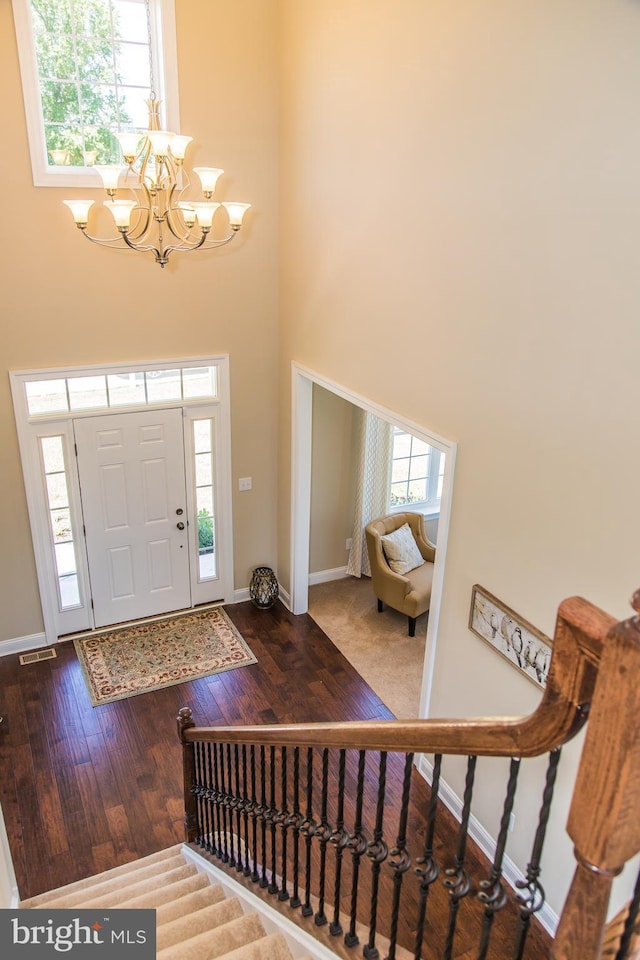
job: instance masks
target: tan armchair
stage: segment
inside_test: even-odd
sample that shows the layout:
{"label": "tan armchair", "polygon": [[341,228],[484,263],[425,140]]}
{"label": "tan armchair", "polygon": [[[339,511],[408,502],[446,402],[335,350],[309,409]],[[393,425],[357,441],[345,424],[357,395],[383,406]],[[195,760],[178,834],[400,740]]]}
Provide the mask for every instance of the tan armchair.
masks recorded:
{"label": "tan armchair", "polygon": [[[365,532],[371,571],[373,589],[378,601],[378,611],[383,612],[385,603],[408,617],[408,636],[415,636],[416,618],[429,609],[430,605],[435,554],[435,546],[427,539],[424,527],[424,515],[417,513],[402,512],[387,516],[373,521],[366,526]],[[424,562],[418,566],[404,574],[395,573],[388,564],[383,548],[382,537],[397,530],[406,523],[410,526],[415,542]]]}

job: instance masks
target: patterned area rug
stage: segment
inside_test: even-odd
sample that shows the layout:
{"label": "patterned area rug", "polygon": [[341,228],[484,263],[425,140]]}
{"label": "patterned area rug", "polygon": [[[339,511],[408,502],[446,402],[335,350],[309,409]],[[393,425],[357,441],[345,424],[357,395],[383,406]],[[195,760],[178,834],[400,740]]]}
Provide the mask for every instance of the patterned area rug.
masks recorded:
{"label": "patterned area rug", "polygon": [[191,613],[74,640],[77,655],[84,672],[92,705],[96,706],[257,662],[247,644],[225,612],[219,607],[196,613]]}

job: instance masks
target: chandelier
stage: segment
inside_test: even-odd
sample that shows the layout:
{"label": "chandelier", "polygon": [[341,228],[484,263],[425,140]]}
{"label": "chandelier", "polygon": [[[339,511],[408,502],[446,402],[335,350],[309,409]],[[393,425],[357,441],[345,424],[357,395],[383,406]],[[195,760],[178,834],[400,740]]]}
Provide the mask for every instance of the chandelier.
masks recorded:
{"label": "chandelier", "polygon": [[[106,246],[123,245],[132,250],[151,253],[163,268],[172,253],[215,249],[230,243],[241,228],[243,216],[251,204],[236,202],[214,202],[212,198],[217,181],[224,171],[218,168],[200,167],[192,168],[200,181],[202,200],[188,197],[190,182],[184,164],[185,154],[192,137],[175,134],[161,129],[159,113],[160,102],[154,91],[150,9],[148,0],[146,6],[150,62],[150,98],[146,101],[149,113],[147,132],[116,132],[124,160],[124,165],[93,165],[102,179],[107,198],[103,204],[113,217],[119,236],[109,237],[94,236],[87,231],[89,212],[95,200],[79,199],[62,201],[70,208],[77,226],[88,240]],[[220,239],[210,238],[214,216],[220,207],[226,210],[229,234]],[[118,194],[120,190],[127,191],[129,199]]]}
{"label": "chandelier", "polygon": [[[157,263],[164,267],[172,253],[214,249],[228,244],[241,228],[243,215],[251,204],[236,202],[214,202],[212,198],[217,180],[225,172],[219,168],[201,167],[193,168],[200,181],[203,200],[187,199],[186,194],[190,184],[184,165],[185,151],[192,138],[161,130],[159,120],[159,102],[153,93],[147,103],[149,110],[149,128],[146,133],[116,133],[126,166],[110,165],[95,165],[94,169],[100,174],[108,198],[103,205],[113,217],[119,236],[111,237],[98,237],[87,232],[89,211],[95,200],[79,199],[62,201],[70,208],[77,226],[88,240],[106,246],[123,245],[133,250],[152,253]],[[230,231],[223,239],[208,239],[216,212],[221,206],[226,209]],[[134,199],[122,199],[117,192],[122,189],[130,192]]]}

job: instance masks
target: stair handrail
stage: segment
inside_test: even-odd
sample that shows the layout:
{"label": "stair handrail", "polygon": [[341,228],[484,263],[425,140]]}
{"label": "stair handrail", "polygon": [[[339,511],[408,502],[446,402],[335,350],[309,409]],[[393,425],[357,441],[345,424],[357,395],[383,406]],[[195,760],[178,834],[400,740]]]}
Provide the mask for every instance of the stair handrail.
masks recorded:
{"label": "stair handrail", "polygon": [[328,747],[402,752],[513,757],[533,757],[549,752],[573,737],[586,721],[606,637],[616,622],[614,618],[580,597],[572,597],[560,604],[554,636],[553,654],[547,682],[541,701],[533,714],[521,718],[505,717],[405,720],[380,720],[202,727],[196,727],[188,708],[182,708],[178,717],[178,731],[183,744],[198,742],[220,742],[309,747]]}
{"label": "stair handrail", "polygon": [[[195,839],[195,800],[189,792],[195,773],[193,745],[198,742],[332,748],[413,753],[526,758],[553,751],[572,737],[589,720],[570,807],[567,831],[574,844],[576,868],[551,950],[551,960],[602,960],[605,935],[607,956],[611,956],[613,947],[607,932],[607,912],[613,880],[640,850],[640,589],[631,600],[636,615],[620,623],[588,601],[576,596],[559,605],[548,681],[538,707],[528,717],[504,717],[252,725],[197,728],[187,707],[178,715],[178,731],[183,744],[187,839]],[[629,955],[620,947],[615,960]]]}

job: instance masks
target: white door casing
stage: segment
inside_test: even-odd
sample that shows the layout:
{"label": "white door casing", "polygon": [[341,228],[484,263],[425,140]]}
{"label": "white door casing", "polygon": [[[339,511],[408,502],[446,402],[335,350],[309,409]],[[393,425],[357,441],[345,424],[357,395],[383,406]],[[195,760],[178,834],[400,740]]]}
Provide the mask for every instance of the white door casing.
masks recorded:
{"label": "white door casing", "polygon": [[159,614],[187,607],[191,604],[184,462],[183,417],[180,408],[82,418],[74,423],[88,562],[96,627]]}
{"label": "white door casing", "polygon": [[[217,601],[234,602],[233,515],[229,356],[222,354],[204,357],[176,358],[133,363],[45,369],[9,372],[42,611],[44,636],[34,635],[38,642],[23,647],[28,649],[95,627],[91,598],[91,588],[83,526],[83,511],[74,446],[74,422],[102,416],[97,407],[105,406],[104,416],[162,409],[180,411],[184,426],[184,465],[187,482],[185,514],[192,523],[187,527],[191,594],[188,606]],[[198,501],[194,421],[205,421],[211,424],[216,568],[213,575],[198,562]],[[151,370],[151,386],[175,384],[175,377],[158,379],[157,371],[180,371],[189,378],[207,374],[210,392],[193,390],[193,384],[160,403],[157,388],[132,396],[129,402],[119,394],[112,400],[104,391],[92,410],[76,409],[70,392],[77,384],[88,383],[90,389],[107,378],[121,391],[125,377],[145,378]],[[61,570],[57,560],[58,540],[69,540],[69,529],[61,531],[51,518],[59,516],[64,502],[72,528],[73,545],[77,566],[77,602],[62,599],[59,583]],[[68,499],[54,503],[47,491],[47,479],[42,446],[48,437],[60,439],[67,479],[62,485]],[[35,383],[38,387],[38,400],[42,397],[41,387],[48,382],[52,384],[53,405],[31,410],[28,389]],[[72,546],[67,542],[60,548],[68,552]],[[50,469],[61,470],[59,459]],[[68,389],[68,399],[65,405],[65,384]]]}

